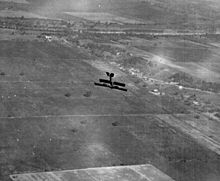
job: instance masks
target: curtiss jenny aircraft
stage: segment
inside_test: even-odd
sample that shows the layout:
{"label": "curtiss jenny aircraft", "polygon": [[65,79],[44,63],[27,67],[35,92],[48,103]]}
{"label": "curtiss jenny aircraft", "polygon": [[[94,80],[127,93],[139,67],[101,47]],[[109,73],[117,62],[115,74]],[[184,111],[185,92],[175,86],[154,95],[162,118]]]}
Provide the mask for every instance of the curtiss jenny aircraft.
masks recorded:
{"label": "curtiss jenny aircraft", "polygon": [[99,83],[95,83],[97,82],[93,83],[97,86],[107,87],[113,89],[115,89],[123,91],[127,91],[127,89],[123,88],[123,87],[127,86],[123,83],[117,82],[113,82],[112,79],[114,77],[114,73],[112,73],[106,72],[106,74],[109,78],[109,80],[103,79],[99,79]]}

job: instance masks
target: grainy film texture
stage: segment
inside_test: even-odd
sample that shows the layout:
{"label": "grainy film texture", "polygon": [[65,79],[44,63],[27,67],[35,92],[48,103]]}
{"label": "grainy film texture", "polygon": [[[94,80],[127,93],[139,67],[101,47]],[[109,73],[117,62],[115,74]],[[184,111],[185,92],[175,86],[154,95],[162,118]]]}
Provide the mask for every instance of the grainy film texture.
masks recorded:
{"label": "grainy film texture", "polygon": [[193,181],[220,181],[220,0],[0,0],[0,181],[7,181]]}

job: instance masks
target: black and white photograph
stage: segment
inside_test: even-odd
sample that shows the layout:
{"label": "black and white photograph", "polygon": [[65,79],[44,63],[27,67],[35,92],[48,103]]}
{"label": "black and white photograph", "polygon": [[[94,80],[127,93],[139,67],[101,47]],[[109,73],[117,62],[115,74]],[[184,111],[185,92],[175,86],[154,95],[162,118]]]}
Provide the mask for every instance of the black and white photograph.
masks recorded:
{"label": "black and white photograph", "polygon": [[0,181],[220,181],[220,0],[0,0]]}

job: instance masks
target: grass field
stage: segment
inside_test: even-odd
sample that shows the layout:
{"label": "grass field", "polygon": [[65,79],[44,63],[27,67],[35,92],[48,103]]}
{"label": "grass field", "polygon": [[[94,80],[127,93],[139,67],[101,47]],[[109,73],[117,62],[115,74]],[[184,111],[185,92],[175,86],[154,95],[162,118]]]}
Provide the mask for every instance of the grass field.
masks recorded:
{"label": "grass field", "polygon": [[135,40],[131,41],[132,45],[140,49],[145,51],[147,54],[151,53],[160,57],[161,57],[161,60],[164,60],[166,65],[172,67],[176,68],[191,75],[206,81],[217,82],[219,83],[220,77],[220,73],[218,68],[220,64],[219,63],[219,59],[218,48],[214,47],[210,44],[197,43],[193,41],[187,40],[183,40],[180,38],[160,38],[155,40],[150,41],[142,40]]}
{"label": "grass field", "polygon": [[5,2],[12,2],[17,3],[28,4],[29,2],[25,0],[0,0],[0,1]]}
{"label": "grass field", "polygon": [[[1,92],[0,115],[0,151],[0,180],[9,181],[9,174],[70,169],[119,165],[152,164],[176,180],[184,180],[203,181],[220,178],[218,155],[208,150],[184,134],[169,126],[164,121],[159,121],[157,115],[169,113],[176,114],[180,113],[185,109],[183,105],[168,96],[161,97],[153,96],[139,86],[137,90],[130,89],[129,85],[132,79],[126,74],[122,73],[114,79],[123,80],[128,86],[128,93],[98,87],[94,87],[94,82],[106,76],[104,66],[97,65],[92,58],[75,47],[69,48],[55,42],[19,41],[0,41],[0,88]],[[115,71],[120,73],[120,70]]]}
{"label": "grass field", "polygon": [[26,18],[39,18],[44,19],[47,18],[34,13],[24,11],[20,11],[19,9],[19,11],[5,10],[0,10],[0,17],[22,17],[22,16]]}
{"label": "grass field", "polygon": [[130,19],[122,17],[108,13],[100,12],[65,12],[66,14],[81,18],[92,21],[99,22],[97,21],[104,23],[118,23],[127,24],[125,23],[134,24],[141,24],[145,21],[139,21],[134,19]]}
{"label": "grass field", "polygon": [[[219,118],[219,94],[213,92],[193,89],[179,85],[174,82],[165,82],[163,78],[174,74],[178,78],[179,72],[184,73],[182,77],[190,79],[195,77],[216,82],[219,81],[219,47],[211,45],[212,41],[203,42],[203,40],[176,38],[140,38],[127,36],[123,37],[115,36],[92,35],[83,31],[78,33],[68,28],[68,36],[54,34],[50,40],[43,40],[42,32],[36,32],[30,36],[27,32],[24,36],[18,31],[12,32],[5,29],[1,31],[0,50],[0,173],[0,180],[9,181],[9,175],[20,173],[53,171],[129,165],[150,164],[154,166],[177,181],[215,181],[220,180],[220,159]],[[55,3],[53,8],[50,8],[51,2],[47,3],[48,7],[43,8],[45,1],[37,1],[31,12],[18,11],[6,10],[0,11],[0,16],[13,16],[40,17],[33,13],[48,10],[52,12],[51,16],[64,9],[69,12],[67,17],[73,16],[81,24],[87,23],[80,18],[94,21],[124,23],[138,23],[139,18],[150,20],[159,24],[164,23],[168,26],[171,21],[175,22],[172,26],[178,25],[180,21],[185,20],[181,15],[177,15],[167,8],[154,6],[149,6],[148,2],[123,1],[119,0],[107,7],[102,3],[102,12],[72,13],[71,7],[67,10],[56,6],[60,2]],[[129,92],[122,92],[117,90],[95,86],[94,82],[106,78],[106,71],[115,73],[114,80],[124,83]],[[140,68],[140,73],[149,72],[146,81],[129,72],[125,68]],[[151,92],[156,89],[162,93],[157,95]],[[91,46],[83,46],[83,41],[89,42]],[[97,2],[93,4],[97,11]],[[51,23],[45,21],[45,27]],[[66,22],[67,26],[71,27],[71,23]],[[36,10],[38,5],[43,7]],[[109,56],[103,57],[104,52]],[[211,113],[213,117],[207,116]],[[108,46],[103,45],[108,42]],[[98,48],[99,53],[95,53]],[[124,66],[122,71],[120,66]],[[27,2],[35,2],[31,0]]]}

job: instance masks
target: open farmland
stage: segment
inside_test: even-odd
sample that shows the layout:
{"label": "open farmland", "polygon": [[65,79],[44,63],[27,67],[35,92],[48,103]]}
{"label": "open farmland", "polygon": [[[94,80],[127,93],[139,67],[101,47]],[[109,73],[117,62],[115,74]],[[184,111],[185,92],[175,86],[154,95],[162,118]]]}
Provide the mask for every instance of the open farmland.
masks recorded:
{"label": "open farmland", "polygon": [[0,0],[0,1],[5,2],[12,2],[17,3],[28,4],[29,2],[25,0]]}
{"label": "open farmland", "polygon": [[218,48],[210,44],[205,44],[179,38],[160,38],[153,40],[135,39],[131,41],[132,45],[146,52],[146,54],[153,54],[158,56],[158,61],[165,64],[169,66],[180,70],[198,78],[200,78],[206,81],[217,82],[219,83],[220,79],[219,59],[220,57],[218,53]]}
{"label": "open farmland", "polygon": [[66,14],[81,18],[92,21],[104,23],[118,23],[127,24],[125,23],[134,24],[142,24],[145,22],[143,21],[130,19],[115,15],[109,13],[99,12],[65,12]]}
{"label": "open farmland", "polygon": [[0,10],[0,17],[18,17],[33,18],[39,18],[43,19],[41,18],[45,18],[47,17],[40,16],[40,15],[29,12],[24,11],[20,11],[4,10]]}
{"label": "open farmland", "polygon": [[[198,2],[193,5],[187,1],[183,2],[167,0],[162,2],[158,0],[150,1],[127,0],[97,1],[60,1],[28,0],[29,3],[1,2],[0,21],[0,152],[0,181],[9,181],[82,180],[76,179],[81,173],[83,180],[129,180],[148,181],[158,177],[160,181],[164,180],[160,176],[164,174],[167,181],[220,181],[220,72],[219,35],[215,34],[217,26],[206,29],[219,14],[213,10],[212,15],[208,16],[210,11],[205,8]],[[125,86],[128,92],[117,90],[110,86],[96,86],[100,79],[108,79],[109,73],[114,73],[113,81]],[[148,34],[137,34],[142,31],[153,32]],[[195,32],[203,32],[203,35],[193,34]],[[201,23],[205,26],[204,30],[200,27]],[[199,11],[196,16],[193,10]],[[125,30],[129,32],[117,33]],[[169,32],[169,36],[162,33]],[[151,25],[141,24],[147,22]],[[146,170],[142,173],[141,168]]]}
{"label": "open farmland", "polygon": [[[1,165],[0,180],[9,180],[9,174],[33,172],[64,170],[102,166],[127,165],[150,163],[174,179],[181,180],[205,181],[209,179],[219,179],[219,155],[208,150],[186,135],[167,125],[164,116],[170,112],[177,114],[188,112],[182,103],[178,103],[171,97],[161,97],[153,96],[137,85],[133,81],[131,77],[105,62],[96,60],[86,53],[75,47],[70,48],[55,42],[19,41],[1,41],[0,52],[1,78],[0,82],[1,94],[1,113],[0,122],[1,128],[0,133],[2,138],[0,142],[1,146],[0,159]],[[95,87],[93,83],[104,76],[105,70],[109,70],[111,66],[112,71],[117,73],[115,78],[128,84],[129,92],[126,93]],[[136,85],[136,89],[131,88]]]}

